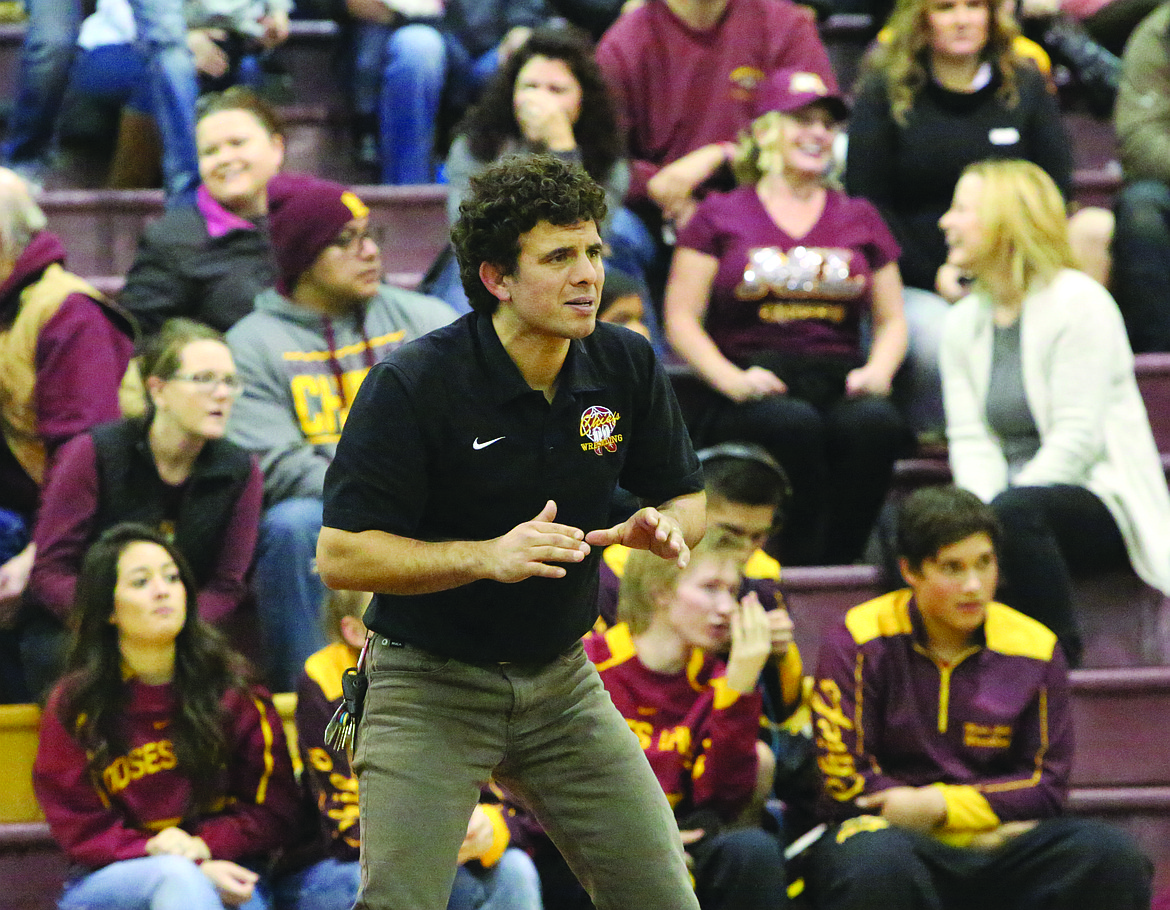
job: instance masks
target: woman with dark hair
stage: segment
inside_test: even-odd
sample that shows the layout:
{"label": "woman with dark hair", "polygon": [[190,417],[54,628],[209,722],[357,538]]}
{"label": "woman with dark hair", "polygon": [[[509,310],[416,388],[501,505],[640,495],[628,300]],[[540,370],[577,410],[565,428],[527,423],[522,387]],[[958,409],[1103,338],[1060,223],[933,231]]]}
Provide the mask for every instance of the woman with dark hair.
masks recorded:
{"label": "woman with dark hair", "polygon": [[270,105],[245,88],[233,87],[219,94],[205,95],[198,104],[196,137],[201,183],[193,204],[174,207],[146,227],[119,302],[135,316],[144,335],[156,333],[166,319],[182,316],[198,320],[224,332],[251,310],[256,294],[275,283],[266,229],[269,182],[279,172],[284,158],[283,126]]}
{"label": "woman with dark hair", "polygon": [[[452,225],[458,217],[460,203],[467,194],[470,178],[492,162],[511,154],[547,153],[578,164],[605,189],[608,211],[606,223],[600,226],[603,239],[613,240],[615,224],[633,216],[621,206],[629,181],[629,172],[610,94],[594,58],[592,44],[585,33],[568,25],[535,29],[523,45],[500,67],[477,104],[468,111],[451,146],[445,167],[449,184],[448,213]],[[463,310],[468,308],[451,265],[432,291]],[[608,264],[640,280],[642,270],[634,255],[623,255],[624,247],[614,247]],[[652,313],[647,314],[652,334],[659,335]]]}
{"label": "woman with dark hair", "polygon": [[165,538],[144,526],[123,523],[106,531],[87,552],[79,579],[75,607],[78,623],[65,677],[54,689],[43,715],[32,781],[53,835],[74,866],[58,906],[64,910],[221,910],[225,906],[262,910],[270,906],[260,870],[292,833],[299,798],[281,722],[268,694],[247,681],[243,663],[198,616],[194,601],[195,581],[181,554]]}
{"label": "woman with dark hair", "polygon": [[588,38],[576,29],[547,27],[534,30],[525,43],[502,65],[478,102],[465,116],[447,158],[447,175],[449,184],[448,213],[452,224],[458,216],[459,204],[466,195],[470,176],[504,155],[545,151],[563,159],[578,162],[606,191],[611,215],[619,208],[629,179],[612,103]]}
{"label": "woman with dark hair", "polygon": [[105,424],[63,446],[45,489],[33,535],[35,555],[25,595],[27,610],[22,636],[23,663],[30,690],[40,696],[56,678],[64,652],[82,560],[89,545],[109,526],[129,519],[150,526],[171,539],[192,568],[202,619],[217,625],[229,619],[247,594],[246,577],[255,548],[262,496],[262,475],[252,455],[223,437],[240,385],[230,351],[217,331],[190,320],[171,320],[145,347],[140,360],[147,393],[146,415]]}

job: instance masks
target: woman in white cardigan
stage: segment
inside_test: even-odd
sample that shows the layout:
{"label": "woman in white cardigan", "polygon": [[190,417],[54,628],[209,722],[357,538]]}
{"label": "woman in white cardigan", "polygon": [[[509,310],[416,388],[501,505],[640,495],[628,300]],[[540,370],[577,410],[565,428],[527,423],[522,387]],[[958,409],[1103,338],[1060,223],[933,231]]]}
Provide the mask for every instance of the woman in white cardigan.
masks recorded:
{"label": "woman in white cardigan", "polygon": [[1072,611],[1072,575],[1132,567],[1144,581],[1170,595],[1170,494],[1133,373],[1133,357],[1116,303],[1099,284],[1073,268],[1061,195],[1044,170],[1023,160],[982,161],[967,168],[957,184],[951,209],[939,220],[949,247],[949,260],[973,279],[972,290],[948,315],[940,361],[951,466],[956,483],[990,502],[1003,522],[1000,599],[1051,626],[1074,662],[1079,658],[1080,641]]}

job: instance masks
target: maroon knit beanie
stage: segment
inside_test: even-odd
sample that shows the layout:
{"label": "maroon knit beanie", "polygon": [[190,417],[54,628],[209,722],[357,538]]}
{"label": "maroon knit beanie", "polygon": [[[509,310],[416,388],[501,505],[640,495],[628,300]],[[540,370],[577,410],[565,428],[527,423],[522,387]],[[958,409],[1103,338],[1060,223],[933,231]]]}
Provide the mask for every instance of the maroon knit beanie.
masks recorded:
{"label": "maroon knit beanie", "polygon": [[367,216],[370,211],[358,196],[342,184],[302,174],[280,174],[270,182],[268,192],[268,230],[277,270],[276,289],[286,295],[292,291],[300,277],[351,220]]}

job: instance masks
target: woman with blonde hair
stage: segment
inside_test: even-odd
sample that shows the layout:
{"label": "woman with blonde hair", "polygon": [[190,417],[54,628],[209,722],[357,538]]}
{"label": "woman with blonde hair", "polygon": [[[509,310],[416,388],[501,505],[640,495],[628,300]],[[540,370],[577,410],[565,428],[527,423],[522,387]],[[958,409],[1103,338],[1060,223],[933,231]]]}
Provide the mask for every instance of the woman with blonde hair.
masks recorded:
{"label": "woman with blonde hair", "polygon": [[1133,371],[1133,357],[1116,304],[1103,286],[1074,268],[1060,191],[1042,168],[1023,160],[983,161],[963,170],[950,208],[939,221],[949,249],[948,262],[973,277],[972,291],[947,316],[941,359],[950,461],[956,483],[990,502],[1003,523],[1001,600],[1051,626],[1075,664],[1082,646],[1072,612],[1072,575],[1131,567],[1147,583],[1170,595],[1170,495]]}
{"label": "woman with blonde hair", "polygon": [[[736,167],[745,185],[730,193],[709,195],[680,233],[665,296],[665,326],[669,342],[711,387],[691,429],[701,446],[736,440],[762,445],[785,469],[794,490],[781,546],[784,562],[792,564],[842,564],[858,560],[886,494],[895,459],[906,453],[912,441],[904,420],[887,397],[907,346],[897,245],[873,204],[828,186],[834,143],[848,110],[815,73],[781,69],[757,89],[755,118]],[[865,319],[872,322],[872,344],[864,352],[860,330]]]}
{"label": "woman with blonde hair", "polygon": [[847,191],[875,203],[901,247],[900,270],[907,287],[905,298],[911,348],[895,396],[918,431],[938,430],[942,423],[937,357],[947,306],[964,295],[961,272],[946,261],[946,248],[938,224],[964,165],[988,158],[1022,158],[1035,162],[1050,174],[1067,199],[1072,187],[1072,154],[1055,97],[1032,60],[1021,57],[1013,47],[1019,30],[1000,0],[899,0],[888,25],[889,41],[875,50],[859,87],[851,121],[845,181]]}

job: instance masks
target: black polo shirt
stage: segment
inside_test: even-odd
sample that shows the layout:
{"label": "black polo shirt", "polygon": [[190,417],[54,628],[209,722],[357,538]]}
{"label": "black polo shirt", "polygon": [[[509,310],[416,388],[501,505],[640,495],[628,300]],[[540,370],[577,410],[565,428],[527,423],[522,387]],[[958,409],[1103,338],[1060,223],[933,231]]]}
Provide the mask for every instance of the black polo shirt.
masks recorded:
{"label": "black polo shirt", "polygon": [[[502,346],[490,319],[472,313],[398,349],[371,370],[353,403],[325,482],[324,526],[351,532],[378,530],[422,541],[492,539],[535,517],[550,498],[558,504],[556,521],[588,531],[609,526],[610,501],[617,484],[655,504],[702,489],[702,473],[669,382],[645,339],[623,328],[600,323],[588,338],[572,341],[552,404],[529,386]],[[548,661],[589,631],[596,617],[599,547],[579,564],[564,564],[568,574],[562,579],[530,578],[512,585],[483,580],[443,592],[407,596],[377,595],[366,613],[366,624],[381,635],[464,661]]]}

